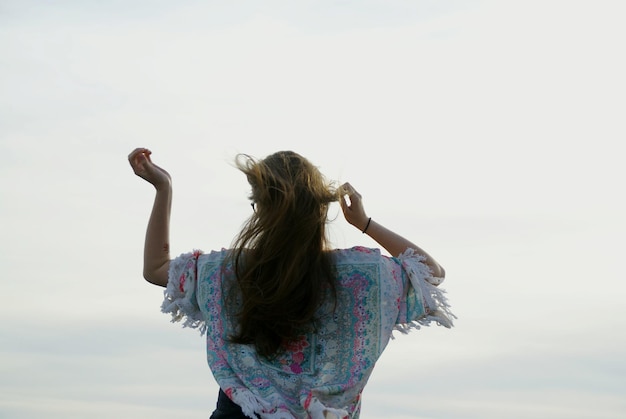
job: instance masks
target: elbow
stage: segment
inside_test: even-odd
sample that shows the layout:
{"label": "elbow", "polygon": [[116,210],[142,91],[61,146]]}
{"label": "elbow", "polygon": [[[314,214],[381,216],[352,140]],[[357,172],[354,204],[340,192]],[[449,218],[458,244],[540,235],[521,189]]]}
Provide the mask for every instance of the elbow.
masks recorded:
{"label": "elbow", "polygon": [[149,283],[163,287],[167,286],[169,274],[169,259],[164,262],[160,264],[144,264],[143,272],[143,276]]}
{"label": "elbow", "polygon": [[154,276],[152,272],[150,271],[144,270],[143,272],[143,276],[144,280],[150,283],[154,284]]}
{"label": "elbow", "polygon": [[149,283],[155,285],[163,287],[166,287],[167,283],[167,279],[163,280],[163,278],[156,273],[152,271],[145,271],[144,269],[143,275],[144,279]]}

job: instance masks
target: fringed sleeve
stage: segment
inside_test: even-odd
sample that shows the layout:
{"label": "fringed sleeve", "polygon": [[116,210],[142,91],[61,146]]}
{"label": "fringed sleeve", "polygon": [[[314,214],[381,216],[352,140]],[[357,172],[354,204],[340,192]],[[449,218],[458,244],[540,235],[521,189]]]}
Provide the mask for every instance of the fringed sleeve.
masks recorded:
{"label": "fringed sleeve", "polygon": [[405,295],[401,302],[401,308],[395,329],[405,334],[412,328],[420,329],[420,326],[429,326],[433,321],[442,326],[449,328],[453,326],[453,319],[457,317],[451,313],[449,304],[445,296],[445,291],[436,287],[443,282],[443,278],[433,277],[431,271],[424,262],[425,257],[416,253],[413,249],[408,249],[397,258],[402,268],[402,279],[405,286]]}
{"label": "fringed sleeve", "polygon": [[170,262],[168,283],[164,293],[164,300],[161,307],[162,313],[170,313],[172,318],[172,322],[182,322],[183,327],[198,328],[203,335],[206,331],[206,325],[196,299],[196,291],[198,264],[198,259],[202,252],[197,250],[195,251],[181,255]]}

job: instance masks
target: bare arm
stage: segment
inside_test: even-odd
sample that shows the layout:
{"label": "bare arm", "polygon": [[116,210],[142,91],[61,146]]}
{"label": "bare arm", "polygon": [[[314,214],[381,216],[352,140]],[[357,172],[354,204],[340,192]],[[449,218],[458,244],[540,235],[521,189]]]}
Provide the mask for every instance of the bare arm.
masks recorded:
{"label": "bare arm", "polygon": [[167,286],[170,259],[169,248],[169,224],[172,192],[171,187],[161,189],[157,189],[151,215],[149,220],[145,238],[144,249],[144,258],[143,275],[146,280],[156,285]]}
{"label": "bare arm", "polygon": [[342,199],[340,203],[345,217],[348,222],[370,236],[373,239],[393,256],[398,256],[409,248],[413,249],[419,254],[425,257],[424,263],[430,268],[434,277],[445,278],[445,270],[425,251],[410,241],[383,226],[366,215],[362,203],[362,197],[348,182],[342,186],[343,190],[347,196],[348,200]]}
{"label": "bare arm", "polygon": [[149,282],[163,287],[167,286],[170,260],[169,247],[169,227],[172,197],[171,178],[167,172],[153,163],[150,158],[151,151],[143,148],[137,148],[129,156],[129,161],[135,173],[153,185],[156,190],[156,194],[145,237],[144,250],[143,277]]}

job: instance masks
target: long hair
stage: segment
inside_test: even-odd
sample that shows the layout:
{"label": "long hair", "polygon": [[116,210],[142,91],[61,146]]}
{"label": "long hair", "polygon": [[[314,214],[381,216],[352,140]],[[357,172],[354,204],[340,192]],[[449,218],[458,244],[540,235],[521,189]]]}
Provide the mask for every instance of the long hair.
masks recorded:
{"label": "long hair", "polygon": [[236,161],[237,166],[247,177],[252,189],[251,198],[255,211],[234,241],[231,259],[237,281],[229,294],[236,293],[240,298],[240,309],[236,314],[238,329],[230,338],[230,342],[254,345],[259,355],[269,358],[282,351],[285,345],[303,333],[314,329],[315,314],[329,291],[335,297],[334,273],[325,230],[329,203],[339,200],[337,191],[307,159],[292,151],[280,151],[258,161],[247,155],[239,155]]}

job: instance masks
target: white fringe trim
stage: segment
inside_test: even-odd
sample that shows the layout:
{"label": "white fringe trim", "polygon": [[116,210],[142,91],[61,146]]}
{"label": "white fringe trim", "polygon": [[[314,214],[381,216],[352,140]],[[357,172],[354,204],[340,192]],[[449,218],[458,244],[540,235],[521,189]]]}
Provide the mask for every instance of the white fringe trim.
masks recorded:
{"label": "white fringe trim", "polygon": [[427,265],[423,263],[425,256],[416,253],[414,249],[410,248],[403,253],[398,257],[407,273],[410,281],[413,288],[419,291],[422,296],[426,315],[421,318],[408,323],[400,324],[395,325],[394,329],[404,334],[408,333],[414,329],[418,330],[423,326],[430,326],[430,322],[435,322],[439,325],[448,328],[453,327],[453,319],[457,318],[450,310],[450,306],[445,295],[445,290],[435,287],[443,282],[443,278],[433,277],[431,272]]}
{"label": "white fringe trim", "polygon": [[314,397],[312,400],[308,410],[307,411],[311,419],[346,419],[350,417],[350,416],[346,410],[340,409],[330,408],[325,406],[318,400]]}
{"label": "white fringe trim", "polygon": [[[197,303],[194,299],[197,279],[193,273],[186,274],[185,271],[187,265],[191,259],[197,259],[201,253],[200,251],[186,253],[181,255],[170,262],[168,283],[164,293],[164,300],[161,306],[161,312],[171,314],[171,322],[182,322],[182,326],[192,328],[198,329],[203,336],[206,332],[206,324]],[[185,273],[185,281],[183,287],[183,291],[180,290],[180,277]]]}
{"label": "white fringe trim", "polygon": [[[251,418],[255,417],[257,413],[261,414],[260,412],[264,410],[263,405],[260,400],[248,391],[236,391],[233,395],[233,402],[240,406],[243,413],[247,416]],[[280,412],[276,412],[278,413],[268,415],[264,414],[262,416],[263,418],[274,419],[291,419],[284,416],[284,414]]]}
{"label": "white fringe trim", "polygon": [[[272,407],[261,400],[248,390],[238,390],[233,392],[232,397],[233,402],[240,406],[244,414],[249,417],[259,416],[263,419],[298,419],[290,412],[285,410],[281,410],[274,412],[266,412]],[[314,396],[311,395],[308,405],[305,409],[310,419],[349,419],[350,416],[347,410],[327,407]]]}
{"label": "white fringe trim", "polygon": [[245,415],[251,418],[259,416],[263,419],[296,419],[291,412],[283,410],[268,413],[267,411],[272,408],[269,404],[265,403],[248,390],[238,390],[233,393],[233,402],[240,406]]}

